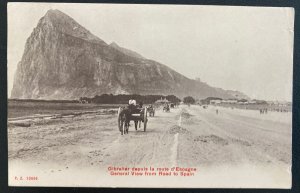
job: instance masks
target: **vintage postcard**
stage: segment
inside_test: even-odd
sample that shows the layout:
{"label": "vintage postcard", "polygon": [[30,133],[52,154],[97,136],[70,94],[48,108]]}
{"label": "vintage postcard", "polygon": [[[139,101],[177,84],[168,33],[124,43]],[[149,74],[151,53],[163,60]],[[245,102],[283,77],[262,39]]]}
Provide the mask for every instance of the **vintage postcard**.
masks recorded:
{"label": "vintage postcard", "polygon": [[8,140],[9,186],[101,187],[220,188],[291,188],[292,140],[292,101],[294,18],[294,9],[286,7],[259,7],[180,5],[92,4],[48,3],[8,3]]}

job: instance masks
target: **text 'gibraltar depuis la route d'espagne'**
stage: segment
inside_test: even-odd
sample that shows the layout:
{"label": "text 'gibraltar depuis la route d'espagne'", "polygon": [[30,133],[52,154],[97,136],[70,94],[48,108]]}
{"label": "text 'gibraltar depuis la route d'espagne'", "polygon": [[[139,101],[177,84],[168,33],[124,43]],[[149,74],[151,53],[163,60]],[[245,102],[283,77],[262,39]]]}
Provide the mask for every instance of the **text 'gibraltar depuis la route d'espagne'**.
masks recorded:
{"label": "text 'gibraltar depuis la route d'espagne'", "polygon": [[108,171],[111,176],[194,176],[197,171],[197,168],[191,167],[143,167],[118,167],[108,166]]}

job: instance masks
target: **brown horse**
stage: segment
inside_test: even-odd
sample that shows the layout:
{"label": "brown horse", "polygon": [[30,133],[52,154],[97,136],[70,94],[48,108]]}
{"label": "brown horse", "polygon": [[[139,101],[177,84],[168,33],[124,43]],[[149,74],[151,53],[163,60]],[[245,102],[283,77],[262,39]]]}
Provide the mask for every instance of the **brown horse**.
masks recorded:
{"label": "brown horse", "polygon": [[[129,106],[127,107],[123,107],[120,112],[119,115],[118,121],[119,123],[119,129],[122,135],[124,134],[128,134],[129,126],[130,126],[130,122],[132,119],[132,114],[137,113],[141,113],[142,118],[143,116],[143,110],[139,108],[133,108]],[[137,131],[138,123],[140,123],[139,126],[140,126],[142,121],[140,120],[135,120],[133,119],[135,124],[135,128]]]}

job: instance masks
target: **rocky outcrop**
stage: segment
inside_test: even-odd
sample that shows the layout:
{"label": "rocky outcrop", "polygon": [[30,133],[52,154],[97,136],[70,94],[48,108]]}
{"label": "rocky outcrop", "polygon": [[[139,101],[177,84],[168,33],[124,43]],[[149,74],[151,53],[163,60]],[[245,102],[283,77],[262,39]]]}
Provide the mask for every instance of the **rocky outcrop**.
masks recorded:
{"label": "rocky outcrop", "polygon": [[11,95],[11,98],[34,99],[77,99],[83,96],[91,97],[105,93],[120,94],[173,94],[179,97],[183,97],[189,95],[199,98],[204,98],[208,96],[227,98],[232,98],[232,95],[221,89],[214,88],[204,83],[190,79],[178,73],[166,66],[155,61],[147,59],[135,52],[119,46],[115,43],[109,45],[76,22],[75,20],[58,10],[49,10],[44,17],[41,18],[37,26],[27,40],[22,58],[18,65]]}

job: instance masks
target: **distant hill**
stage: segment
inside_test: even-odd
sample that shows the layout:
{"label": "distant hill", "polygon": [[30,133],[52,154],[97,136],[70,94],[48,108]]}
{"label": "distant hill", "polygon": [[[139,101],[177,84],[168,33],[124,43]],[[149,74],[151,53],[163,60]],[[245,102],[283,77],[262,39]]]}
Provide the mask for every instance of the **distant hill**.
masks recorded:
{"label": "distant hill", "polygon": [[198,98],[205,98],[209,96],[225,98],[231,98],[235,97],[235,93],[212,87],[203,82],[190,79],[162,64],[153,60],[147,59],[141,55],[128,49],[120,47],[116,43],[108,44],[96,36],[79,24],[73,19],[59,10],[49,10],[39,21],[37,25],[26,42],[25,49],[21,60],[18,64],[11,96],[11,98],[32,99],[47,99],[51,100],[55,99],[62,100],[78,99],[81,97],[92,97],[96,95],[106,94],[138,94],[145,95],[149,94],[168,95],[175,95],[181,98],[188,95]]}

